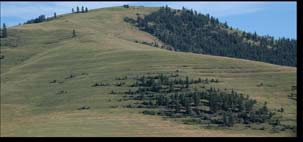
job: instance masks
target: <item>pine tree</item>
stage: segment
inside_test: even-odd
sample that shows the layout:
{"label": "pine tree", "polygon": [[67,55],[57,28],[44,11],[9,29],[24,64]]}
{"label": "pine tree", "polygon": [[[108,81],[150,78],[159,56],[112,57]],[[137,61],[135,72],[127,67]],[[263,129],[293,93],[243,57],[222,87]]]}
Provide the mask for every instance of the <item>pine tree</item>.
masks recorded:
{"label": "pine tree", "polygon": [[185,80],[186,86],[186,88],[189,88],[189,79],[187,75],[186,77],[186,82]]}
{"label": "pine tree", "polygon": [[282,114],[284,112],[284,108],[282,106],[280,110],[281,112]]}
{"label": "pine tree", "polygon": [[76,32],[77,31],[73,30],[73,36],[71,37],[76,37]]}
{"label": "pine tree", "polygon": [[74,13],[74,8],[72,8],[72,13]]}
{"label": "pine tree", "polygon": [[195,93],[193,97],[195,106],[199,106],[200,102],[200,97],[196,94]]}
{"label": "pine tree", "polygon": [[56,15],[56,11],[54,14],[54,18],[58,17]]}
{"label": "pine tree", "polygon": [[2,36],[0,37],[5,38],[7,37],[7,28],[5,23],[3,23]]}
{"label": "pine tree", "polygon": [[181,106],[179,102],[177,100],[175,104],[175,109],[176,113],[180,112]]}
{"label": "pine tree", "polygon": [[201,78],[198,78],[198,83],[201,83],[202,82]]}
{"label": "pine tree", "polygon": [[163,103],[163,96],[161,95],[157,97],[156,105],[157,104],[159,106],[161,106]]}
{"label": "pine tree", "polygon": [[234,119],[232,113],[233,112],[224,112],[223,115],[223,124],[226,126],[230,127],[234,125]]}
{"label": "pine tree", "polygon": [[82,5],[81,12],[84,13],[84,11],[85,13],[84,8]]}
{"label": "pine tree", "polygon": [[85,11],[86,12],[88,12],[88,8],[86,6]]}
{"label": "pine tree", "polygon": [[226,113],[224,111],[223,115],[223,119],[222,117],[223,121],[223,123],[226,127],[228,124],[228,118]]}
{"label": "pine tree", "polygon": [[76,13],[79,13],[79,7],[77,5],[76,9]]}
{"label": "pine tree", "polygon": [[234,118],[231,111],[230,113],[229,111],[229,117],[228,122],[229,120],[229,126],[233,126],[234,124]]}
{"label": "pine tree", "polygon": [[189,115],[193,114],[192,113],[191,106],[190,108],[190,103],[187,97],[185,100],[185,105],[186,113]]}

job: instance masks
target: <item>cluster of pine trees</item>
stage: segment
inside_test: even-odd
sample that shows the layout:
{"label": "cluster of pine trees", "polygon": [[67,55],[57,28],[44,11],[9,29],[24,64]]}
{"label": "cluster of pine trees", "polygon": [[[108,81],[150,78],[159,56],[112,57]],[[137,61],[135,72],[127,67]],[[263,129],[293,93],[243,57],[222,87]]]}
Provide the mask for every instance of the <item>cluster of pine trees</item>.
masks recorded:
{"label": "cluster of pine trees", "polygon": [[83,5],[81,8],[81,12],[80,9],[77,5],[76,10],[76,12],[73,7],[72,9],[72,13],[84,13],[88,12],[88,8],[86,6],[85,9]]}
{"label": "cluster of pine trees", "polygon": [[129,99],[137,100],[141,100],[142,103],[138,105],[130,105],[127,107],[152,108],[162,108],[158,111],[147,110],[142,113],[149,114],[157,114],[172,117],[184,117],[199,118],[212,124],[217,124],[221,126],[232,126],[236,123],[248,124],[253,123],[264,123],[269,121],[274,114],[268,110],[266,102],[263,106],[258,108],[256,105],[257,101],[233,90],[230,91],[217,89],[212,87],[208,89],[204,86],[199,86],[204,89],[198,89],[197,85],[201,84],[205,85],[211,83],[215,83],[220,82],[216,79],[190,79],[187,75],[185,78],[181,78],[178,74],[174,74],[168,75],[160,74],[153,76],[145,76],[137,77],[135,82],[130,86],[136,88],[135,89],[124,92]]}
{"label": "cluster of pine trees", "polygon": [[45,15],[41,15],[38,17],[27,21],[23,24],[29,24],[36,23],[40,23],[46,21],[46,19],[47,19]]}
{"label": "cluster of pine trees", "polygon": [[[185,9],[179,10],[174,10],[166,6],[167,7],[162,7],[157,11],[145,16],[144,18],[138,16],[136,20],[136,25],[141,29],[155,36],[165,43],[173,47],[175,51],[191,52],[198,53],[222,56],[232,57],[252,60],[266,62],[274,64],[290,66],[296,66],[296,54],[297,42],[296,40],[284,38],[276,39],[270,36],[259,36],[255,33],[242,32],[233,28],[228,26],[227,23],[221,23],[218,19],[208,15],[204,15],[192,10]],[[133,23],[133,21],[126,18],[125,20]]]}
{"label": "cluster of pine trees", "polygon": [[55,11],[52,17],[46,17],[45,15],[41,15],[36,18],[26,21],[24,24],[28,24],[39,23],[46,21],[50,21],[50,20],[58,18],[57,17],[57,15]]}
{"label": "cluster of pine trees", "polygon": [[124,8],[129,8],[129,5],[123,5]]}
{"label": "cluster of pine trees", "polygon": [[202,83],[205,84],[213,83],[217,83],[220,82],[216,79],[203,79],[199,78],[195,80],[196,79],[191,79],[187,76],[186,75],[185,79],[179,78],[175,78],[179,76],[178,74],[173,74],[169,75],[159,74],[160,75],[152,76],[144,76],[144,75],[136,79],[138,80],[133,84],[132,83],[131,87],[140,87],[135,91],[129,91],[125,93],[130,94],[139,94],[151,92],[164,93],[169,93],[187,90],[189,89],[190,85]]}

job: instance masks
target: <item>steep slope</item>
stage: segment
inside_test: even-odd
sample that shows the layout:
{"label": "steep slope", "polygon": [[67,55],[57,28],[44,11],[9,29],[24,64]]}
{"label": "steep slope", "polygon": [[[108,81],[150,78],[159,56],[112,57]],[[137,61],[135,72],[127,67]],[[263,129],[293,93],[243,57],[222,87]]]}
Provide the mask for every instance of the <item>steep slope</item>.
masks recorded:
{"label": "steep slope", "polygon": [[[128,8],[114,7],[89,11],[88,13],[72,14],[63,15],[52,21],[8,28],[9,36],[6,46],[1,46],[1,53],[6,57],[1,62],[1,136],[295,136],[294,132],[288,132],[273,133],[268,131],[252,130],[239,128],[215,129],[200,128],[199,126],[186,125],[170,119],[164,119],[158,116],[149,116],[141,114],[142,109],[132,109],[123,107],[131,102],[121,100],[122,96],[109,94],[113,87],[94,88],[90,86],[98,81],[109,82],[115,82],[116,77],[128,75],[140,75],[144,73],[159,72],[168,72],[179,70],[183,74],[192,77],[214,77],[223,81],[214,86],[221,88],[231,88],[249,95],[262,102],[267,101],[270,109],[278,109],[282,107],[285,109],[284,116],[282,123],[296,125],[296,101],[288,99],[291,87],[296,84],[296,69],[294,68],[244,60],[188,53],[174,52],[153,47],[136,41],[152,42],[156,39],[149,34],[141,31],[124,21],[124,16],[136,18],[136,13],[147,14],[159,8],[133,7]],[[89,110],[76,110],[83,106],[90,106]],[[53,80],[63,81],[55,85],[49,82]],[[72,29],[76,30],[77,36],[72,38]],[[256,87],[261,81],[265,85],[262,87]],[[73,73],[76,77],[67,79]],[[60,94],[59,91],[66,91],[66,94]],[[120,89],[127,90],[127,86]]]}
{"label": "steep slope", "polygon": [[260,36],[255,33],[250,33],[234,29],[226,23],[221,23],[218,19],[208,15],[199,14],[195,11],[186,9],[178,10],[172,9],[166,6],[167,7],[162,7],[157,11],[145,16],[138,16],[137,20],[129,20],[141,29],[156,36],[162,41],[172,46],[172,49],[178,51],[198,53],[220,56],[239,58],[265,62],[275,64],[289,66],[296,66],[296,40],[283,38],[279,39],[274,39],[274,37],[268,36]]}

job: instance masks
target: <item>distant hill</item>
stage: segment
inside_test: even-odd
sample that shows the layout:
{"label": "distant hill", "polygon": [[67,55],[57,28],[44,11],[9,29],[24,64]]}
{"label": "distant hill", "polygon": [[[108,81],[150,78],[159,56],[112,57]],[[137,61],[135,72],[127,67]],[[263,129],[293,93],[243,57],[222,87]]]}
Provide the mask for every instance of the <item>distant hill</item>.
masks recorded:
{"label": "distant hill", "polygon": [[281,65],[290,66],[296,66],[296,55],[297,41],[295,40],[283,38],[279,39],[275,39],[270,36],[260,36],[255,33],[249,33],[237,30],[227,25],[227,23],[221,23],[218,19],[208,15],[204,15],[192,10],[185,9],[179,10],[172,9],[166,6],[167,7],[161,7],[159,10],[148,15],[142,16],[138,15],[137,19],[132,21],[134,23],[142,30],[147,32],[155,36],[165,43],[171,46],[171,50],[206,54],[238,58],[264,62]]}

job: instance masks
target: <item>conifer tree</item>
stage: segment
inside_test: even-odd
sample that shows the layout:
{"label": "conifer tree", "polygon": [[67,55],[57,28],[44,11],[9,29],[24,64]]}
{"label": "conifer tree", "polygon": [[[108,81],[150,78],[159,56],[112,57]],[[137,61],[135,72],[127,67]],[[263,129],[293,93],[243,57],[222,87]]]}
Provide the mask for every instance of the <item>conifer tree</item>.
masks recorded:
{"label": "conifer tree", "polygon": [[85,11],[86,12],[88,12],[88,8],[86,6]]}
{"label": "conifer tree", "polygon": [[193,114],[192,113],[192,111],[190,107],[190,103],[188,99],[186,97],[185,101],[185,105],[186,113],[189,115]]}
{"label": "conifer tree", "polygon": [[177,113],[180,112],[181,106],[179,102],[177,101],[176,100],[175,106],[175,110]]}
{"label": "conifer tree", "polygon": [[195,106],[198,106],[200,103],[200,98],[196,93],[193,97]]}
{"label": "conifer tree", "polygon": [[186,82],[185,80],[186,86],[186,88],[189,88],[189,79],[187,75],[186,77]]}
{"label": "conifer tree", "polygon": [[85,13],[84,8],[82,5],[81,12],[84,13],[84,11]]}
{"label": "conifer tree", "polygon": [[73,7],[72,9],[72,13],[74,13],[75,12]]}
{"label": "conifer tree", "polygon": [[54,14],[54,18],[58,17],[56,15],[56,11]]}
{"label": "conifer tree", "polygon": [[76,37],[76,32],[77,31],[73,30],[73,36],[71,37]]}
{"label": "conifer tree", "polygon": [[2,35],[1,36],[2,38],[6,38],[7,36],[7,28],[5,23],[3,23]]}
{"label": "conifer tree", "polygon": [[76,8],[76,13],[80,13],[78,12],[80,11],[78,5]]}

